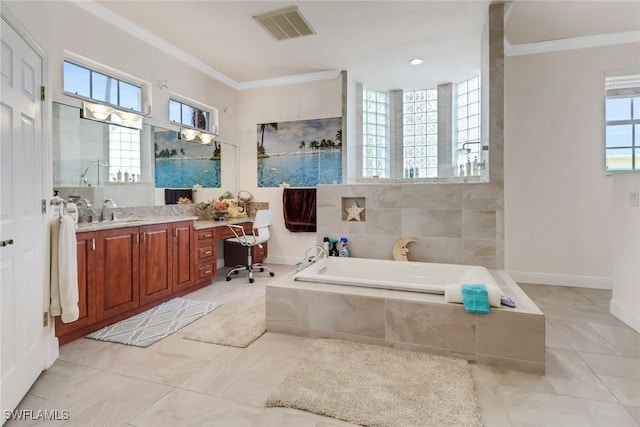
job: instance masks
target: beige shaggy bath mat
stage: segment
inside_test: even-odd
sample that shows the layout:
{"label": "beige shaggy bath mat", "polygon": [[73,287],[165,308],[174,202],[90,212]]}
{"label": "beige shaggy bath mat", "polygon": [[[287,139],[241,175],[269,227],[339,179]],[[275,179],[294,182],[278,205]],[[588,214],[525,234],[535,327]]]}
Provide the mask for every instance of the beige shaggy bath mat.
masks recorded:
{"label": "beige shaggy bath mat", "polygon": [[265,301],[263,297],[246,303],[234,304],[225,304],[219,311],[218,316],[207,316],[194,323],[185,329],[185,334],[183,338],[196,341],[244,348],[261,336],[266,331],[265,310]]}
{"label": "beige shaggy bath mat", "polygon": [[336,340],[319,339],[313,346],[308,355],[301,361],[267,400],[267,406],[295,408],[366,426],[482,426],[481,418],[470,367],[466,360],[439,356],[373,345]]}

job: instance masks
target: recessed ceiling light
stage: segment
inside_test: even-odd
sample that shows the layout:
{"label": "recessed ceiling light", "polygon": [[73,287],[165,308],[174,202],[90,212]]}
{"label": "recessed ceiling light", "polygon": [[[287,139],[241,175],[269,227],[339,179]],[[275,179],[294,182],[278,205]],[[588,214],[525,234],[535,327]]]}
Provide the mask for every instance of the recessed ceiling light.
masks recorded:
{"label": "recessed ceiling light", "polygon": [[423,59],[419,58],[414,58],[409,61],[411,65],[419,65],[423,63],[424,61]]}

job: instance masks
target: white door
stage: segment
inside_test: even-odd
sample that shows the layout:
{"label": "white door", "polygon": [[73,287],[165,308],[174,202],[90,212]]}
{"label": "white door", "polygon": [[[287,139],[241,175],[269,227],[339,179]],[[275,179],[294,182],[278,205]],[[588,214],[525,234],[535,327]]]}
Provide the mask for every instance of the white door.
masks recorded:
{"label": "white door", "polygon": [[0,405],[2,410],[13,410],[23,397],[45,367],[45,331],[43,327],[45,268],[45,223],[41,208],[43,196],[43,169],[44,149],[41,93],[43,59],[30,46],[7,22],[8,18],[3,14],[1,24],[1,52],[0,67],[1,71],[0,114],[1,120],[0,149],[0,259],[1,383]]}

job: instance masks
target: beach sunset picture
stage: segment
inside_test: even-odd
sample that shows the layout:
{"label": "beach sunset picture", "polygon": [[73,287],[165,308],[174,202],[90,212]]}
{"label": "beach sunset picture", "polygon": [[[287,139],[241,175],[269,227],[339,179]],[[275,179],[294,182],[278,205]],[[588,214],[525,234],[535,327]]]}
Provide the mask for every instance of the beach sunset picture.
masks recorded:
{"label": "beach sunset picture", "polygon": [[257,124],[257,149],[258,187],[275,187],[286,183],[293,187],[313,187],[320,184],[342,183],[342,117],[271,123]]}
{"label": "beach sunset picture", "polygon": [[154,146],[155,158],[155,188],[191,188],[196,184],[209,188],[221,188],[221,153],[220,144],[213,140],[210,145],[206,145],[180,140],[176,131],[155,132],[155,142]]}

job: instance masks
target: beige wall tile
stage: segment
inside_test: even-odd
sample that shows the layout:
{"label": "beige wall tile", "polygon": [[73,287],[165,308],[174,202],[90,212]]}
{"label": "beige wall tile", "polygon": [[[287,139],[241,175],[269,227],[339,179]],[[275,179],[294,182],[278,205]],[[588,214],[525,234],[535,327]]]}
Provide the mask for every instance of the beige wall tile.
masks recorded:
{"label": "beige wall tile", "polygon": [[412,343],[448,349],[461,352],[472,353],[476,352],[476,330],[475,317],[467,313],[459,306],[431,304],[421,304],[387,300],[386,329],[386,340]]}
{"label": "beige wall tile", "polygon": [[408,236],[420,235],[418,236],[441,237],[458,238],[462,237],[462,211],[458,210],[434,210],[412,209],[404,209],[402,212],[402,234]]}
{"label": "beige wall tile", "polygon": [[527,314],[513,313],[507,311],[493,310],[488,315],[477,315],[477,352],[483,354],[519,360],[544,363],[545,359],[545,321],[544,316]]}
{"label": "beige wall tile", "polygon": [[309,299],[309,328],[313,330],[324,330],[356,335],[384,338],[385,334],[385,301],[381,299],[358,296],[342,295],[327,293],[311,293]]}
{"label": "beige wall tile", "polygon": [[463,239],[496,239],[496,212],[491,210],[483,210],[467,209],[462,211],[462,235]]}

